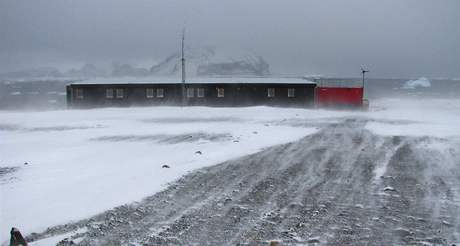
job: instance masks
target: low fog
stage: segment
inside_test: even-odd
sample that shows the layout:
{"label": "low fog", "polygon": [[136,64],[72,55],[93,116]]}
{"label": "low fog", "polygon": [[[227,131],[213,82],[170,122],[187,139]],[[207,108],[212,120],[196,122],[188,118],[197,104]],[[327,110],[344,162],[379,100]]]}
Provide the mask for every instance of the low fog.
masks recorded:
{"label": "low fog", "polygon": [[220,1],[205,0],[139,1],[90,0],[76,1],[42,1],[4,0],[0,3],[0,73],[43,67],[54,67],[62,71],[81,67],[89,62],[102,69],[107,69],[118,63],[149,69],[179,50],[181,30],[186,27],[186,48],[192,50],[211,47],[229,59],[247,54],[262,56],[270,66],[271,74],[290,75],[321,74],[331,76],[359,76],[359,68],[364,66],[372,70],[371,77],[390,78],[401,77],[460,78],[460,30],[457,25],[460,21],[460,2],[455,0],[435,1],[401,0],[377,1],[362,0],[344,1],[340,0],[314,1],[296,0],[288,1],[244,0]]}

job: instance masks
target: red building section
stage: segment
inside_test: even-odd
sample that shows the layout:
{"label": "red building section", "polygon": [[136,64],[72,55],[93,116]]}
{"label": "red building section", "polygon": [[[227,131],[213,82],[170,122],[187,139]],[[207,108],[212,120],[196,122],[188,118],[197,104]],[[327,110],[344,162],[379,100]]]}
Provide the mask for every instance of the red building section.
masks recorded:
{"label": "red building section", "polygon": [[322,107],[363,107],[363,87],[355,88],[333,87],[317,87],[315,93],[316,105]]}

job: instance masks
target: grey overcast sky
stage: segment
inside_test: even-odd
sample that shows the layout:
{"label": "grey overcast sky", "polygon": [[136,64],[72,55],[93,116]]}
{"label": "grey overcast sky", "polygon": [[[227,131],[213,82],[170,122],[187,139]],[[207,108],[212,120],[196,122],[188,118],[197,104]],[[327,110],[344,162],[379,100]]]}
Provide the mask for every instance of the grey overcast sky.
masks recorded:
{"label": "grey overcast sky", "polygon": [[372,70],[372,77],[460,77],[460,0],[229,0],[1,0],[0,5],[0,72],[11,71],[32,67],[53,66],[60,68],[80,65],[84,63],[109,64],[115,61],[139,64],[160,60],[178,49],[181,29],[186,26],[189,47],[215,46],[219,52],[249,52],[262,55],[270,64],[273,74],[320,74],[334,76],[358,76],[360,67],[364,65]]}

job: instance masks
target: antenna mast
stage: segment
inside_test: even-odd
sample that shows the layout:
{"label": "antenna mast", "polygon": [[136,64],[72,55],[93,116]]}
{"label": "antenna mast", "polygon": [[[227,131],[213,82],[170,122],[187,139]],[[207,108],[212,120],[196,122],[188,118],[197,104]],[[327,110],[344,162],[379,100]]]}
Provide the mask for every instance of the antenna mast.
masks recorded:
{"label": "antenna mast", "polygon": [[361,67],[362,77],[362,85],[364,89],[365,83],[365,73],[368,73],[369,71],[370,70],[366,70],[362,68]]}
{"label": "antenna mast", "polygon": [[185,30],[184,28],[182,35],[182,40],[181,55],[182,71],[182,83],[185,83],[185,75],[186,77],[185,68],[185,61],[184,50],[185,34]]}
{"label": "antenna mast", "polygon": [[185,29],[184,27],[182,34],[181,51],[181,60],[182,78],[182,106],[185,106],[185,81],[186,77],[185,66],[185,58],[184,51],[185,33]]}
{"label": "antenna mast", "polygon": [[363,69],[365,68],[361,68],[362,76],[362,81],[363,93],[363,97],[364,95],[365,79],[365,73],[371,72],[368,70]]}

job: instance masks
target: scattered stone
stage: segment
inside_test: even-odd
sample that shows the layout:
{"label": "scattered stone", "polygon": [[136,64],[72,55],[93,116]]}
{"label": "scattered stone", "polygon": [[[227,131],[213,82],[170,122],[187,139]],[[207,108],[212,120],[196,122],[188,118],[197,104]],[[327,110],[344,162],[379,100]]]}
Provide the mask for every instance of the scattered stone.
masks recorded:
{"label": "scattered stone", "polygon": [[443,224],[447,226],[451,226],[451,223],[448,222],[444,220],[443,219],[442,224]]}
{"label": "scattered stone", "polygon": [[390,186],[388,186],[384,188],[384,191],[396,191],[396,189]]}
{"label": "scattered stone", "polygon": [[24,162],[24,165],[28,165],[28,162]]}
{"label": "scattered stone", "polygon": [[67,246],[76,245],[76,243],[72,240],[68,238],[66,238],[64,239],[59,242],[58,242],[57,246]]}
{"label": "scattered stone", "polygon": [[258,132],[257,131],[253,131],[253,134],[258,134]]}
{"label": "scattered stone", "polygon": [[308,239],[307,238],[307,243],[320,243],[319,237],[312,237]]}
{"label": "scattered stone", "polygon": [[301,228],[305,227],[305,224],[303,222],[299,222],[296,226],[297,228]]}
{"label": "scattered stone", "polygon": [[281,246],[281,241],[277,240],[273,240],[269,241],[269,246]]}
{"label": "scattered stone", "polygon": [[162,168],[170,168],[170,166],[165,164],[166,165],[162,165]]}
{"label": "scattered stone", "polygon": [[393,231],[398,235],[402,237],[406,237],[411,235],[412,233],[412,232],[404,228],[398,228]]}
{"label": "scattered stone", "polygon": [[195,154],[197,154],[202,155],[202,152],[200,151],[196,151]]}
{"label": "scattered stone", "polygon": [[417,221],[420,222],[425,223],[428,221],[426,219],[422,218],[418,218]]}
{"label": "scattered stone", "polygon": [[393,179],[394,181],[395,177],[387,175],[388,176],[383,175],[381,176],[380,177],[380,178],[385,179]]}

